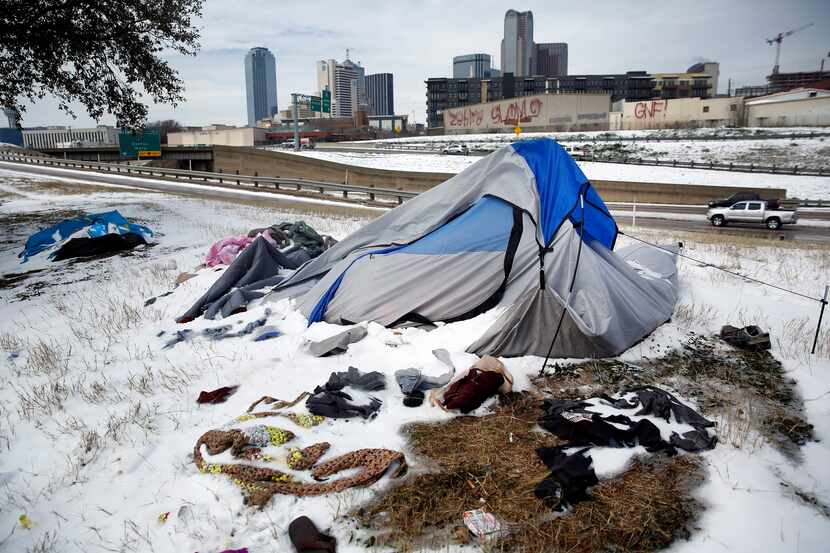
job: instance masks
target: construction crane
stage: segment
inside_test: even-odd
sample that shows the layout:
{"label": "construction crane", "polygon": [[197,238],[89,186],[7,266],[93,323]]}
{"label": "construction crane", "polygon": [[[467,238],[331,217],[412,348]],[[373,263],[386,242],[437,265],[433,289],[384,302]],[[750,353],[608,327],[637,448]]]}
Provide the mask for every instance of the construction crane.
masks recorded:
{"label": "construction crane", "polygon": [[778,34],[777,36],[771,39],[766,39],[766,41],[769,45],[776,44],[776,48],[775,63],[773,67],[772,73],[776,75],[779,71],[780,51],[783,39],[794,34],[810,27],[815,23],[812,22],[808,24],[793,30]]}

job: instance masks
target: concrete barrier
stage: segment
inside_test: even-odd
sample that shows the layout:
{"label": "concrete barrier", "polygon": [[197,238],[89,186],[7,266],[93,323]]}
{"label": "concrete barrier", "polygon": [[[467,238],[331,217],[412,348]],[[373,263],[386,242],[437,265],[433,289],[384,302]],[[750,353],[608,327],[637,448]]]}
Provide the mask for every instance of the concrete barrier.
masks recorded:
{"label": "concrete barrier", "polygon": [[[422,192],[452,177],[453,173],[440,173],[387,170],[355,166],[287,153],[251,148],[238,148],[223,146],[214,146],[215,169],[223,172],[286,178],[313,180],[416,192]],[[779,188],[758,188],[618,181],[592,180],[593,185],[606,201],[690,205],[704,205],[713,198],[725,198],[737,192],[755,191],[764,197],[786,198],[786,190]]]}
{"label": "concrete barrier", "polygon": [[235,173],[283,178],[302,179],[417,192],[422,192],[450,178],[453,174],[386,170],[361,167],[311,158],[289,153],[251,148],[238,148],[223,146],[214,146],[214,170],[229,173]]}

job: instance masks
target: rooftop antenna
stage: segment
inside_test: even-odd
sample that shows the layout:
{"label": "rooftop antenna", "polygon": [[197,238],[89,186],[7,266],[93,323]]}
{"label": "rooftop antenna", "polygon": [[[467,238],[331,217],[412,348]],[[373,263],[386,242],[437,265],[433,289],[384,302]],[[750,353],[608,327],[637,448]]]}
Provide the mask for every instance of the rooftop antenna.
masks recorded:
{"label": "rooftop antenna", "polygon": [[350,49],[348,48],[346,48],[346,59],[349,60],[350,58]]}

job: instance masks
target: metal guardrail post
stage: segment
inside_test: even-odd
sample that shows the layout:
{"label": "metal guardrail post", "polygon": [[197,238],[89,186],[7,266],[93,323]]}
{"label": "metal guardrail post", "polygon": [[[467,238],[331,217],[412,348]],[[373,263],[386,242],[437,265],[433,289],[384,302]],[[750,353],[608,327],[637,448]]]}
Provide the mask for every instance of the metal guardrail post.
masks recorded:
{"label": "metal guardrail post", "polygon": [[[238,185],[240,185],[240,180],[241,179],[237,178],[236,183]],[[239,171],[237,168],[236,173],[237,177],[239,175]]]}
{"label": "metal guardrail post", "polygon": [[[222,172],[223,172],[221,168],[218,171],[219,175],[220,173],[219,182],[220,184],[223,183],[223,180],[221,176]],[[206,178],[205,180],[207,180]]]}
{"label": "metal guardrail post", "polygon": [[255,171],[254,177],[255,177],[253,182],[254,186],[254,187],[258,187],[258,183],[256,179],[257,176],[258,178],[258,172]]}

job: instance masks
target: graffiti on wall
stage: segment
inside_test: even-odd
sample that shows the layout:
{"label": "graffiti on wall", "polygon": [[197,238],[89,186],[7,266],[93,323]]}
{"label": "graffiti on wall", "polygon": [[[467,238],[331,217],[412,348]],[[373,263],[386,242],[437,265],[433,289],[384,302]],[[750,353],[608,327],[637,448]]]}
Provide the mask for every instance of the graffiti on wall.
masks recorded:
{"label": "graffiti on wall", "polygon": [[653,119],[656,115],[661,113],[665,114],[668,107],[668,100],[652,100],[647,102],[637,102],[634,107],[634,117],[637,119]]}
{"label": "graffiti on wall", "polygon": [[457,127],[472,127],[479,126],[482,124],[484,117],[484,109],[480,108],[476,109],[466,108],[456,110],[452,110],[448,111],[449,121],[449,125]]}
{"label": "graffiti on wall", "polygon": [[497,104],[493,106],[490,111],[490,115],[492,123],[506,125],[518,125],[521,123],[530,123],[541,114],[542,102],[539,98],[534,98],[528,102],[527,99],[515,100],[506,105],[504,110],[502,110],[503,104]]}
{"label": "graffiti on wall", "polygon": [[471,128],[480,127],[484,124],[490,126],[515,126],[521,124],[531,123],[541,115],[543,104],[541,100],[537,98],[531,99],[519,99],[498,103],[492,106],[487,111],[483,108],[462,108],[446,110],[449,126]]}

